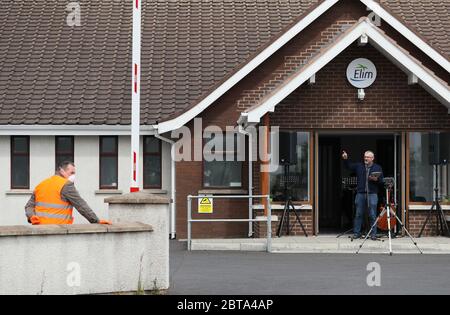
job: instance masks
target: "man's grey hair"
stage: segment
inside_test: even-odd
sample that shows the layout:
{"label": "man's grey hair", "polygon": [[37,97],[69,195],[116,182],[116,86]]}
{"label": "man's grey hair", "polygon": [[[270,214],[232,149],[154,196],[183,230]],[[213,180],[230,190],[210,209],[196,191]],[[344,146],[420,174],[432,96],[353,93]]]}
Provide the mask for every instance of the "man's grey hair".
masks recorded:
{"label": "man's grey hair", "polygon": [[67,169],[69,165],[71,165],[75,167],[75,166],[74,162],[70,161],[64,161],[60,162],[57,166],[56,169],[57,173],[60,169],[66,170]]}
{"label": "man's grey hair", "polygon": [[371,156],[374,157],[375,157],[375,154],[373,153],[374,152],[369,150],[365,152],[364,155],[369,154],[373,155]]}

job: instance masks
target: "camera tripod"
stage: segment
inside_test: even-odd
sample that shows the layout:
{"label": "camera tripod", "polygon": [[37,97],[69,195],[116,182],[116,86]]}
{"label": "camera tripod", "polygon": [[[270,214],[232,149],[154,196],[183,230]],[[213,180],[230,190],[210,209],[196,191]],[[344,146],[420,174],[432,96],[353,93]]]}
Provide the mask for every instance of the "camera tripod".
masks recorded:
{"label": "camera tripod", "polygon": [[387,214],[388,235],[389,241],[389,254],[391,257],[393,253],[392,248],[392,237],[391,232],[392,234],[391,219],[391,215],[395,216],[402,229],[403,229],[417,248],[422,255],[423,253],[417,244],[417,243],[410,234],[402,222],[398,217],[391,207],[390,202],[390,190],[393,186],[393,183],[386,185],[386,203],[385,207],[375,221],[370,230],[367,234],[362,244],[361,244],[356,252],[358,254],[374,228],[377,226],[379,220],[386,214]]}
{"label": "camera tripod", "polygon": [[277,232],[277,236],[280,237],[286,217],[286,231],[287,235],[291,235],[290,234],[291,229],[289,221],[290,214],[292,211],[295,215],[296,219],[294,222],[294,226],[296,221],[299,223],[306,237],[308,237],[307,233],[301,220],[299,215],[292,202],[292,197],[288,191],[288,183],[295,183],[297,178],[289,176],[289,164],[284,164],[284,172],[282,181],[284,185],[284,193],[285,203],[283,212],[278,228]]}
{"label": "camera tripod", "polygon": [[439,195],[438,180],[439,176],[438,171],[438,166],[436,163],[434,166],[434,174],[435,182],[433,202],[425,221],[418,236],[420,238],[426,226],[432,215],[434,212],[436,216],[436,235],[438,236],[442,235],[443,236],[450,236],[449,228],[446,221],[445,216],[441,207],[439,200]]}

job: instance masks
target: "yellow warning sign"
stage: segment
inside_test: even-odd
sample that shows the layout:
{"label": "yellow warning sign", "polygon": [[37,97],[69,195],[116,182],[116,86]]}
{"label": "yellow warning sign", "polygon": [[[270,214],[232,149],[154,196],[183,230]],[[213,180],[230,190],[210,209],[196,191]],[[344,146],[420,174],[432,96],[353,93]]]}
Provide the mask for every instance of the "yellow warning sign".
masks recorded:
{"label": "yellow warning sign", "polygon": [[210,214],[213,213],[213,202],[212,198],[206,197],[201,197],[203,198],[199,198],[198,209],[198,213]]}

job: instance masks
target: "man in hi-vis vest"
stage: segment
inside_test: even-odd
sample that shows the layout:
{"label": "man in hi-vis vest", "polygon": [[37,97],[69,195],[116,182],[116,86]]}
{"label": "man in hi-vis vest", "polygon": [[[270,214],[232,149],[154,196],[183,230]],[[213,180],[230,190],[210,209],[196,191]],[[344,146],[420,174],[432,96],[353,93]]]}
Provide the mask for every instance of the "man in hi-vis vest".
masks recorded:
{"label": "man in hi-vis vest", "polygon": [[64,161],[58,166],[55,175],[46,179],[36,186],[32,196],[25,206],[25,210],[28,222],[34,225],[53,224],[73,224],[73,218],[72,213],[74,206],[90,223],[111,224],[111,222],[104,220],[100,220],[80,195],[74,186],[75,174],[75,166],[73,162]]}

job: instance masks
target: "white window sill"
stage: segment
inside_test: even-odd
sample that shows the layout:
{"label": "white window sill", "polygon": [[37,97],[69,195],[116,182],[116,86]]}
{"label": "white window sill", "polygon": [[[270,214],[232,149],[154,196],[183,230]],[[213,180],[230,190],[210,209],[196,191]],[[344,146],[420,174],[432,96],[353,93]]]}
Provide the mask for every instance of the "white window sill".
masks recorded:
{"label": "white window sill", "polygon": [[[409,210],[430,210],[431,206],[431,204],[429,205],[409,205]],[[450,210],[450,205],[443,205],[441,204],[442,211],[443,210]]]}
{"label": "white window sill", "polygon": [[109,195],[113,194],[116,195],[124,193],[121,191],[123,190],[107,189],[102,189],[100,190],[96,190],[95,193],[97,195]]}
{"label": "white window sill", "polygon": [[198,194],[201,195],[247,195],[248,193],[248,191],[247,190],[239,189],[233,189],[225,188],[223,189],[203,189],[198,191]]}
{"label": "white window sill", "polygon": [[167,190],[159,189],[143,189],[142,191],[146,193],[157,194],[167,194],[168,192]]}
{"label": "white window sill", "polygon": [[32,195],[33,193],[33,191],[32,190],[28,190],[24,189],[23,190],[19,189],[15,190],[10,190],[5,192],[6,195]]}
{"label": "white window sill", "polygon": [[[256,216],[255,219],[260,220],[262,220],[259,222],[263,222],[266,221],[267,223],[267,219],[268,217],[266,216]],[[271,221],[273,222],[277,222],[278,220],[278,216],[276,215],[272,215],[271,217]]]}

